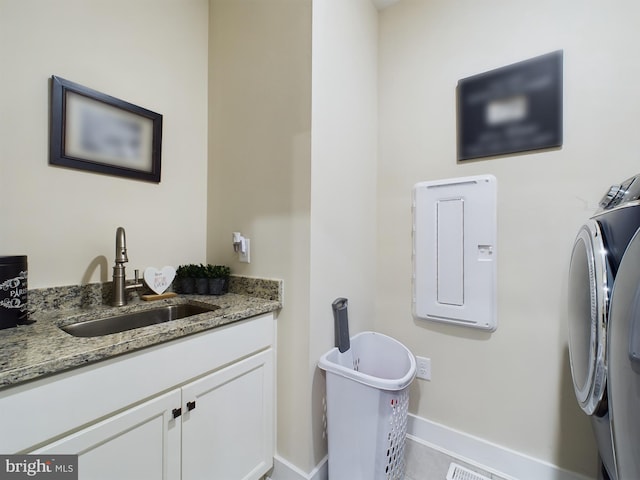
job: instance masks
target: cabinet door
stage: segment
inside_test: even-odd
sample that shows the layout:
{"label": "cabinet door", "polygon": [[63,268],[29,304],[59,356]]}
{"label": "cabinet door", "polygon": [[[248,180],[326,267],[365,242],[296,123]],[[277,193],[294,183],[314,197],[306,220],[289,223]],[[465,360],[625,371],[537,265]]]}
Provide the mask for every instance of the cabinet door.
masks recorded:
{"label": "cabinet door", "polygon": [[273,425],[274,397],[273,350],[269,349],[231,365],[183,387],[182,464],[183,480],[253,480],[261,478],[271,467],[273,462]]}
{"label": "cabinet door", "polygon": [[133,407],[30,453],[63,454],[77,454],[79,478],[97,480],[136,480],[147,479],[180,480],[180,452],[181,418],[174,419],[172,410],[180,407],[181,401],[180,389],[176,389],[137,406]]}

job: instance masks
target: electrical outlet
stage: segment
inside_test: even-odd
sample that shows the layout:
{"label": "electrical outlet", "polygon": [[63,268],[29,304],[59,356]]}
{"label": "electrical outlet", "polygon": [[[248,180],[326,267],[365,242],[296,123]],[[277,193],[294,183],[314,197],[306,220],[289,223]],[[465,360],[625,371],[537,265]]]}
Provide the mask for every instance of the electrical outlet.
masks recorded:
{"label": "electrical outlet", "polygon": [[245,252],[238,252],[238,261],[242,263],[250,263],[250,239],[246,238],[245,239]]}
{"label": "electrical outlet", "polygon": [[417,370],[417,377],[425,380],[430,381],[431,379],[431,359],[423,357],[416,356]]}

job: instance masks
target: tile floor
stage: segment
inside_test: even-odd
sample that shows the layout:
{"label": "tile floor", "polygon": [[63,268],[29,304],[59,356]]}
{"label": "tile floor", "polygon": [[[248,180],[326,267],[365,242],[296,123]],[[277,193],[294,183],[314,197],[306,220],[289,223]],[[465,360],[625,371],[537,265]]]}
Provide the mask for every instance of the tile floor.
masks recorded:
{"label": "tile floor", "polygon": [[[457,458],[452,457],[409,438],[407,438],[405,446],[405,455],[406,467],[404,480],[446,480],[446,476],[450,465],[453,462],[472,471],[476,472],[492,480],[508,480],[503,477],[485,471],[473,465],[468,464]],[[272,480],[268,474],[263,480]]]}

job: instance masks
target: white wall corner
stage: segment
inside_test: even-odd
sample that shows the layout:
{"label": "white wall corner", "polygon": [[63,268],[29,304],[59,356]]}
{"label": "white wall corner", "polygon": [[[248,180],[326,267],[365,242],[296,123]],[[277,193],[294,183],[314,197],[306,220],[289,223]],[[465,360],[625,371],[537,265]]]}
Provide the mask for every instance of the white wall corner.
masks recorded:
{"label": "white wall corner", "polygon": [[399,2],[401,0],[371,0],[373,4],[378,10],[382,10],[387,7],[391,5]]}
{"label": "white wall corner", "polygon": [[308,474],[299,469],[284,459],[276,455],[274,458],[274,466],[271,472],[267,477],[267,480],[328,480],[328,456],[325,456],[317,466]]}
{"label": "white wall corner", "polygon": [[409,438],[447,455],[458,459],[465,463],[476,466],[499,477],[515,480],[594,480],[581,474],[563,469],[557,466],[492,443],[420,417],[409,414],[407,431]]}

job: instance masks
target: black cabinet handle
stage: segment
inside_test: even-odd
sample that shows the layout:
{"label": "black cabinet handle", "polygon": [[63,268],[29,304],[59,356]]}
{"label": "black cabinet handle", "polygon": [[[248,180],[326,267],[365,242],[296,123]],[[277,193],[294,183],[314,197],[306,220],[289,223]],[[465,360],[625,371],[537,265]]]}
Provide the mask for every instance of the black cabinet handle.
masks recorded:
{"label": "black cabinet handle", "polygon": [[192,402],[187,402],[187,407],[188,411],[190,411],[196,408],[196,402],[194,401],[190,401]]}
{"label": "black cabinet handle", "polygon": [[174,408],[172,411],[173,417],[174,419],[182,415],[182,409],[180,408]]}

